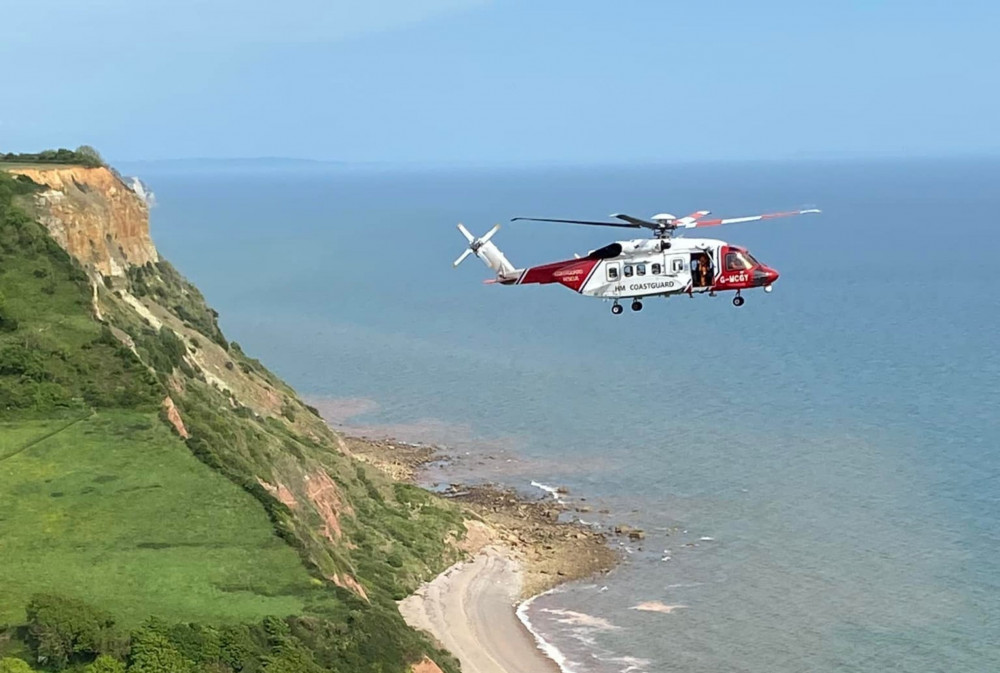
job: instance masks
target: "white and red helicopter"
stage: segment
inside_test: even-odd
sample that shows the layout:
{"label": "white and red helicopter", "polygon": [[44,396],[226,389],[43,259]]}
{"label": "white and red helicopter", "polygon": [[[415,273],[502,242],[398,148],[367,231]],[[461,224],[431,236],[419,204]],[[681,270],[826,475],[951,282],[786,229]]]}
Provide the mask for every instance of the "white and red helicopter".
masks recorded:
{"label": "white and red helicopter", "polygon": [[614,222],[545,218],[514,217],[512,221],[522,220],[652,230],[654,238],[617,241],[576,258],[527,268],[516,269],[491,240],[500,228],[499,224],[477,239],[461,223],[457,226],[470,245],[454,263],[455,268],[473,253],[496,273],[496,278],[485,282],[512,285],[558,283],[581,294],[613,301],[612,313],[616,315],[623,313],[622,299],[631,299],[632,311],[641,311],[645,297],[705,293],[713,296],[720,291],[736,291],[732,304],[738,307],[744,304],[743,290],[760,287],[768,293],[780,275],[776,270],[757,261],[745,248],[715,239],[673,237],[676,230],[740,223],[821,212],[816,208],[723,219],[704,219],[710,211],[698,211],[680,219],[668,213],[660,213],[647,220],[624,214],[613,214]]}

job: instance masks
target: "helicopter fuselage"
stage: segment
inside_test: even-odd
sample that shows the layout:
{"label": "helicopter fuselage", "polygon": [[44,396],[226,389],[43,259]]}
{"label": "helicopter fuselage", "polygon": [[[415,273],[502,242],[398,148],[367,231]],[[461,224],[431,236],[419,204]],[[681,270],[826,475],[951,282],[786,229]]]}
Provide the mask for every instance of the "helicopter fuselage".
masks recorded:
{"label": "helicopter fuselage", "polygon": [[651,296],[739,290],[762,287],[768,290],[779,276],[777,271],[757,261],[745,248],[715,239],[675,238],[670,240],[638,239],[616,242],[578,258],[522,269],[498,279],[501,284],[544,284],[557,283],[583,295],[607,299],[638,298]]}

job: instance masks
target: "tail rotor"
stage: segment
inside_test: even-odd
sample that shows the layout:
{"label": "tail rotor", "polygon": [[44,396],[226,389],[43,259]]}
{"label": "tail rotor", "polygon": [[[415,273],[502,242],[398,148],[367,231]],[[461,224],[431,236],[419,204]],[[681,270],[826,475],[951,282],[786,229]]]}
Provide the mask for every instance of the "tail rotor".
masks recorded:
{"label": "tail rotor", "polygon": [[485,234],[478,238],[472,235],[464,225],[460,223],[456,226],[468,242],[469,246],[453,263],[453,267],[457,267],[471,254],[478,256],[483,262],[500,276],[514,272],[514,267],[497,247],[489,240],[500,230],[500,224],[496,225]]}
{"label": "tail rotor", "polygon": [[478,239],[473,236],[463,224],[459,223],[457,227],[469,243],[469,247],[455,260],[452,267],[457,267],[471,254],[478,253],[482,246],[490,240],[497,232],[501,228],[498,223],[484,235]]}

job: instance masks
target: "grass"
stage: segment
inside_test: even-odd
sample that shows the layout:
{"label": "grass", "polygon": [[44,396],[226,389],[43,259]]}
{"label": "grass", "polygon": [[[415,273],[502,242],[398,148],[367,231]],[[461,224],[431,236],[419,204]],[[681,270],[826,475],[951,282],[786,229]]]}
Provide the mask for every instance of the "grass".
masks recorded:
{"label": "grass", "polygon": [[167,620],[215,623],[254,620],[266,616],[302,613],[307,604],[334,602],[332,592],[312,579],[292,549],[276,536],[266,514],[251,496],[223,476],[205,468],[154,414],[131,411],[101,412],[67,427],[66,420],[0,423],[4,452],[57,430],[51,435],[0,462],[0,587],[0,622],[21,623],[31,593],[49,592],[83,599],[118,616],[122,623],[135,626],[152,614]]}
{"label": "grass", "polygon": [[[461,536],[462,514],[413,487],[394,485],[340,453],[333,433],[274,374],[225,339],[202,295],[166,262],[131,269],[127,278],[91,279],[26,211],[36,185],[0,171],[0,626],[0,653],[24,652],[24,609],[34,593],[79,600],[111,615],[142,646],[137,627],[151,617],[170,631],[178,624],[237,624],[256,633],[254,662],[293,651],[264,632],[274,626],[266,617],[283,616],[296,641],[328,670],[370,673],[402,673],[426,652],[451,673],[458,664],[405,624],[393,603],[459,556],[447,541]],[[188,362],[187,343],[228,375],[234,395]],[[153,306],[169,328],[155,330],[122,299],[122,290],[131,291]],[[173,398],[192,437],[183,443],[158,411],[167,394]],[[257,480],[286,486],[297,501],[290,507],[277,502]],[[368,599],[334,586],[333,577],[360,580]],[[325,534],[332,507],[344,535],[329,541]],[[221,671],[206,652],[189,658]],[[276,664],[274,670],[305,672],[314,668]],[[328,481],[320,495],[309,492],[316,478]],[[130,335],[134,353],[114,336]],[[98,319],[92,303],[96,291],[103,317]],[[183,648],[184,636],[168,638]]]}
{"label": "grass", "polygon": [[14,196],[29,190],[29,186],[0,174],[0,414],[10,416],[10,410],[52,412],[67,408],[123,406],[155,408],[163,396],[145,367],[107,333],[92,315],[90,286],[87,276],[47,234],[43,228],[11,205]]}

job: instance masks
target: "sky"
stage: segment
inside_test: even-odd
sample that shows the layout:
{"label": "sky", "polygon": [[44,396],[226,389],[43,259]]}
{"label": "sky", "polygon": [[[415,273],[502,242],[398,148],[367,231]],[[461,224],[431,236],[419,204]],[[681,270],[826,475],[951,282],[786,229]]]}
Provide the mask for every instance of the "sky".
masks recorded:
{"label": "sky", "polygon": [[114,161],[202,157],[289,157],[356,162],[491,164],[574,164],[772,159],[807,157],[992,155],[1000,153],[1000,4],[992,0],[839,0],[833,1],[611,0],[282,0],[4,0],[0,28],[0,151],[33,151],[47,147],[92,144]]}

